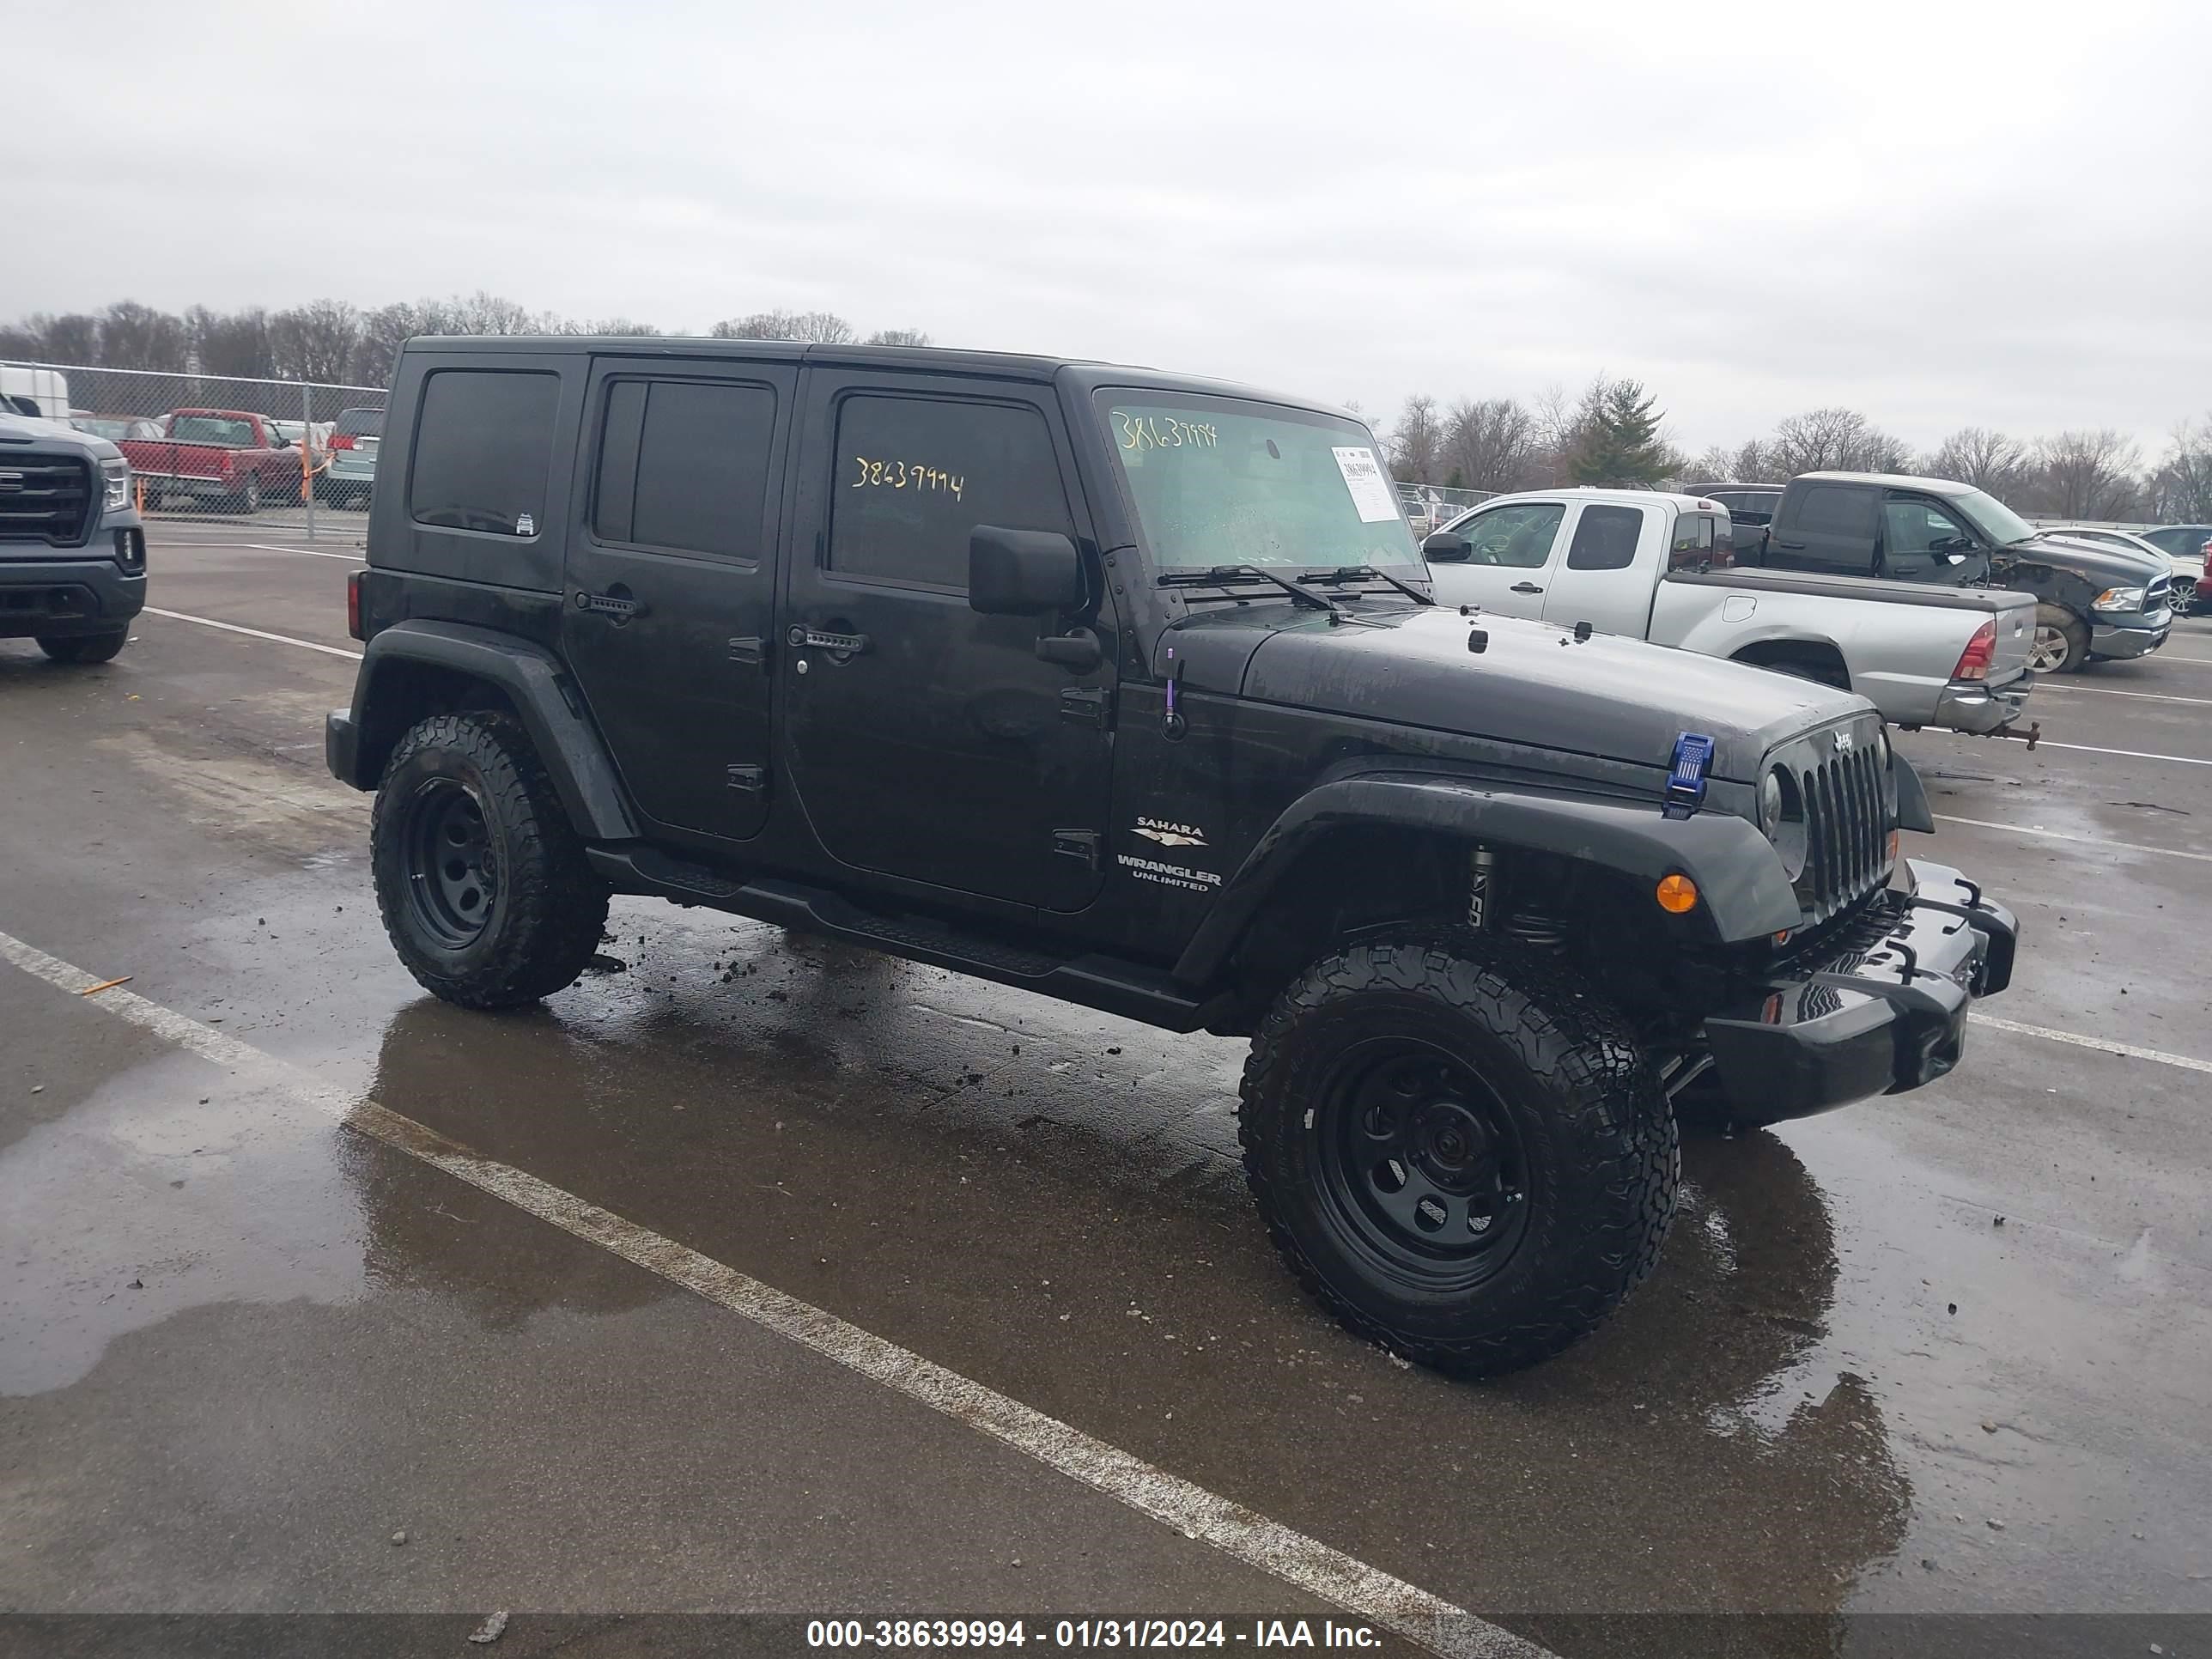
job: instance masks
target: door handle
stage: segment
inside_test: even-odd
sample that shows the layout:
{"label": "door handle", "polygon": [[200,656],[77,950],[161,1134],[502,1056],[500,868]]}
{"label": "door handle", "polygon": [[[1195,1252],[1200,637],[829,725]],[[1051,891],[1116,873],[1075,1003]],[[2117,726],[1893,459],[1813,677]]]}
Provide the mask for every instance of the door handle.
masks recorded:
{"label": "door handle", "polygon": [[794,648],[815,647],[846,655],[865,653],[870,649],[870,639],[864,634],[831,632],[793,624],[787,633],[787,642]]}
{"label": "door handle", "polygon": [[625,620],[645,613],[647,606],[633,599],[611,593],[602,594],[579,591],[574,597],[574,606],[580,612],[605,615],[617,620]]}
{"label": "door handle", "polygon": [[1530,582],[1524,581],[1513,585],[1508,591],[1517,593],[1530,594],[1540,593],[1545,590],[1540,586]]}
{"label": "door handle", "polygon": [[1805,550],[1807,544],[1801,541],[1785,541],[1778,539],[1774,539],[1773,545],[1779,549],[1789,550]]}

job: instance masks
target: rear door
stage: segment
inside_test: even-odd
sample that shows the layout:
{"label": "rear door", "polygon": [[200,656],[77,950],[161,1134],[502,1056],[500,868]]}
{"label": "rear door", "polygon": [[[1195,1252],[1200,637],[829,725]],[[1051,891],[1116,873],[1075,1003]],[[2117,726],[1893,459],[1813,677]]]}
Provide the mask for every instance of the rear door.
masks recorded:
{"label": "rear door", "polygon": [[726,839],[746,839],[763,827],[770,795],[769,678],[782,460],[796,375],[790,365],[599,358],[592,363],[576,471],[583,508],[570,537],[562,628],[565,653],[637,807],[658,825]]}
{"label": "rear door", "polygon": [[1881,491],[1875,486],[1852,483],[1815,482],[1793,487],[1784,497],[1783,511],[1771,528],[1767,563],[1782,567],[1859,576],[1875,575]]}
{"label": "rear door", "polygon": [[1565,537],[1565,551],[1540,578],[1545,586],[1540,614],[1546,621],[1569,627],[1586,620],[1599,631],[1643,639],[1650,625],[1653,595],[1665,553],[1663,528],[1671,515],[1662,502],[1646,506],[1599,502],[1577,503]]}
{"label": "rear door", "polygon": [[[1077,670],[1039,659],[1039,639],[1086,623],[1115,638],[1067,436],[1049,386],[1023,382],[816,367],[806,376],[800,477],[782,632],[783,764],[813,831],[831,856],[850,866],[1027,907],[1066,911],[1085,907],[1100,890],[1111,779],[1113,661]],[[1059,617],[981,616],[967,604],[968,551],[973,529],[983,525],[1067,533],[1083,550],[1092,600],[1079,613]]]}
{"label": "rear door", "polygon": [[1565,500],[1512,502],[1486,507],[1456,526],[1455,532],[1472,544],[1467,561],[1431,562],[1429,568],[1436,599],[1445,605],[1474,604],[1495,613],[1534,618],[1542,616],[1548,575],[1568,514]]}

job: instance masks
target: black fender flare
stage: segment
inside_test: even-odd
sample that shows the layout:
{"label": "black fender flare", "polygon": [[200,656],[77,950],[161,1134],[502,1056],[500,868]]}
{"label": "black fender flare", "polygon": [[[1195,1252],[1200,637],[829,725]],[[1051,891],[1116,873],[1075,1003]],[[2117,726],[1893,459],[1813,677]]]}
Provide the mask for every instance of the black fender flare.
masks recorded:
{"label": "black fender flare", "polygon": [[1912,766],[1899,752],[1891,750],[1889,768],[1895,787],[1895,821],[1897,829],[1923,833],[1934,833],[1936,828],[1924,787]]}
{"label": "black fender flare", "polygon": [[1318,837],[1344,827],[1382,825],[1438,834],[1498,847],[1560,854],[1655,884],[1668,874],[1684,873],[1697,884],[1707,918],[1723,943],[1754,939],[1799,926],[1801,904],[1774,849],[1755,824],[1729,814],[1707,811],[1678,821],[1664,818],[1656,805],[1543,793],[1481,781],[1429,775],[1385,774],[1345,777],[1321,784],[1291,804],[1260,838],[1192,937],[1174,970],[1178,981],[1195,984],[1212,983],[1303,849]]}
{"label": "black fender flare", "polygon": [[390,730],[398,716],[380,714],[380,686],[388,689],[407,665],[423,665],[458,674],[498,687],[521,721],[577,831],[589,841],[635,840],[641,832],[611,755],[586,712],[580,692],[552,653],[530,641],[491,629],[441,622],[405,620],[380,629],[367,642],[349,720],[354,732],[341,780],[365,791],[377,787],[383,757],[405,729]]}

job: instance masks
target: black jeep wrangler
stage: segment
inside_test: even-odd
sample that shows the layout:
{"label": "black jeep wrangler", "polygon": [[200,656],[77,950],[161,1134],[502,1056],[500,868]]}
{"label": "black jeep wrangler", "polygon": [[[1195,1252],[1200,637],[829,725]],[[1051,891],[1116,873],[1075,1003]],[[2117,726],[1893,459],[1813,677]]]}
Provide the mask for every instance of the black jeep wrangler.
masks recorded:
{"label": "black jeep wrangler", "polygon": [[375,800],[374,878],[392,940],[422,984],[457,1004],[503,1009],[568,986],[599,945],[611,892],[653,895],[817,932],[1172,1029],[1251,1036],[1240,1122],[1249,1183],[1277,1244],[1308,1288],[1352,1329],[1411,1358],[1466,1374],[1527,1365],[1594,1328],[1652,1266],[1678,1180],[1676,1111],[1759,1125],[1923,1084],[1957,1063],[1969,1001],[2007,985],[2016,924],[1953,870],[1897,860],[1897,828],[1932,829],[1922,788],[1863,699],[1807,682],[1613,637],[1437,606],[1372,434],[1352,416],[1247,389],[1107,365],[947,351],[708,342],[512,338],[415,342],[399,362],[353,609],[366,649],[353,705],[328,720],[330,768]]}

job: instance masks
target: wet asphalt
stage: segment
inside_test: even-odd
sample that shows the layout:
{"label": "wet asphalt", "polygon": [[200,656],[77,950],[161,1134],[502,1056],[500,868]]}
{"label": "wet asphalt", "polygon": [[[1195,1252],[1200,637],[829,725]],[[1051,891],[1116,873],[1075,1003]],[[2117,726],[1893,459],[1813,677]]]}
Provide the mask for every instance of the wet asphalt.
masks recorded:
{"label": "wet asphalt", "polygon": [[[365,868],[367,803],[321,770],[320,715],[350,693],[346,659],[149,614],[114,665],[68,669],[0,641],[0,930],[588,1200],[1495,1621],[1539,1636],[1560,1615],[1717,1612],[2212,1613],[2211,1073],[1982,1026],[1951,1079],[1774,1133],[1689,1144],[1683,1206],[1659,1273],[1595,1339],[1532,1373],[1475,1386],[1404,1368],[1316,1316],[1276,1265],[1241,1189],[1232,1113],[1242,1043],[1176,1036],[714,914],[618,899],[606,971],[521,1015],[466,1015],[420,993],[384,942]],[[1317,1618],[1327,1605],[567,1234],[4,964],[0,969],[0,1609],[24,1611],[771,1610],[811,1613],[1215,1611]],[[1908,851],[1963,866],[2024,917],[2023,960],[1996,1018],[2212,1062],[2212,623],[2194,623],[2158,658],[2039,687],[2045,745],[1905,736],[1944,823]],[[344,649],[342,558],[232,544],[289,532],[173,526],[155,533],[155,605]],[[1562,1650],[1630,1650],[1590,1630]]]}

